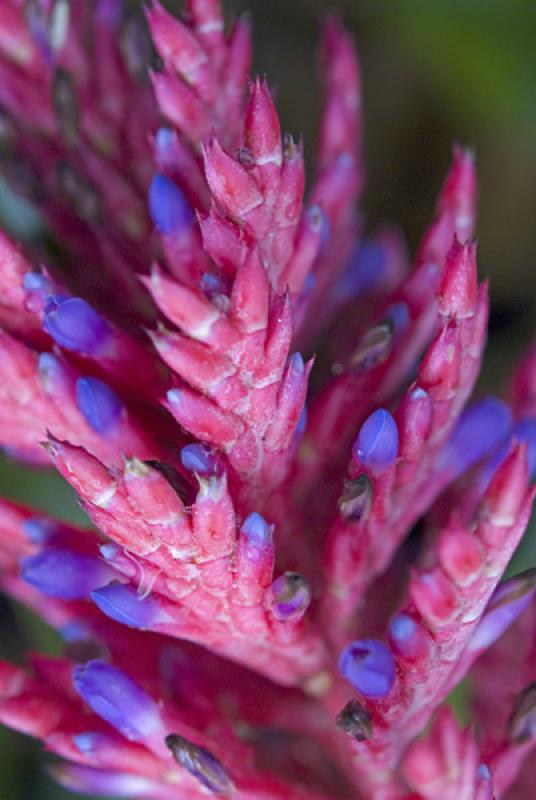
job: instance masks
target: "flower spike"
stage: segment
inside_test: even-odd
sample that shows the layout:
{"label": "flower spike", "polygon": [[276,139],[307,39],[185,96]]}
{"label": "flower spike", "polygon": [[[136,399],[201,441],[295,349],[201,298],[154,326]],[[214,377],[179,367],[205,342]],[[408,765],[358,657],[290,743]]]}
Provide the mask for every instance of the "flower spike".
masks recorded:
{"label": "flower spike", "polygon": [[[473,153],[457,145],[429,225],[412,259],[397,228],[383,224],[369,234],[359,202],[363,191],[361,73],[351,35],[335,15],[325,23],[320,58],[324,94],[312,180],[305,180],[310,146],[283,130],[269,80],[251,74],[252,37],[249,17],[227,24],[221,0],[187,0],[178,18],[158,0],[139,6],[122,0],[5,0],[0,3],[0,174],[37,209],[43,227],[24,250],[0,232],[0,445],[6,460],[55,471],[69,484],[89,522],[85,529],[0,498],[0,590],[58,633],[56,657],[31,652],[27,667],[0,660],[0,723],[35,738],[56,758],[49,774],[66,789],[93,795],[172,800],[224,797],[234,800],[503,800],[533,798],[534,771],[528,758],[536,746],[536,583],[534,567],[508,567],[530,519],[536,472],[536,349],[529,349],[500,396],[473,396],[487,336],[488,284],[478,284],[475,233],[477,183]],[[443,704],[466,675],[473,725],[463,730]]]}

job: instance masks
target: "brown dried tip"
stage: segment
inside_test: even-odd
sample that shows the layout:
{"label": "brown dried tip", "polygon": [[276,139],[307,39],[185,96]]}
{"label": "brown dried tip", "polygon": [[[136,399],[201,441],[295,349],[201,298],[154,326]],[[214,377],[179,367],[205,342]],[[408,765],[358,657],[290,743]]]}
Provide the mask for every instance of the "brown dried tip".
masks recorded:
{"label": "brown dried tip", "polygon": [[74,144],[78,136],[80,125],[80,117],[78,101],[73,80],[69,73],[60,68],[54,72],[52,87],[52,93],[54,105],[58,120],[60,131],[65,140],[69,144]]}
{"label": "brown dried tip", "polygon": [[525,688],[518,696],[513,709],[508,725],[508,735],[510,740],[516,744],[521,744],[533,738],[536,733],[536,681]]}
{"label": "brown dried tip", "polygon": [[345,481],[342,495],[338,502],[338,507],[341,514],[346,519],[353,522],[365,518],[369,514],[373,499],[373,487],[371,481],[364,473],[353,480]]}
{"label": "brown dried tip", "polygon": [[358,369],[369,369],[384,361],[389,356],[392,345],[394,326],[391,318],[386,318],[366,331],[360,342],[352,354],[349,361],[349,368],[353,370]]}
{"label": "brown dried tip", "polygon": [[336,718],[336,726],[350,736],[358,741],[370,740],[373,735],[373,728],[371,714],[355,700],[350,700]]}
{"label": "brown dried tip", "polygon": [[234,792],[234,785],[220,761],[207,750],[195,744],[176,734],[169,734],[165,740],[165,744],[170,750],[176,762],[183,767],[207,789],[214,794],[229,796]]}

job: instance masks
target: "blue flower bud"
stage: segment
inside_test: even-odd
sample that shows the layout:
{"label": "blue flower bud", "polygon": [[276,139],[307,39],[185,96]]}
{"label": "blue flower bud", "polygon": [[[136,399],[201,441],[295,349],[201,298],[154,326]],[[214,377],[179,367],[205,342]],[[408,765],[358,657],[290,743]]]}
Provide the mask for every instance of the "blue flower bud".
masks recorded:
{"label": "blue flower bud", "polygon": [[356,253],[354,254],[346,271],[336,285],[335,290],[337,299],[341,301],[348,300],[356,296],[363,296],[376,288],[384,278],[387,266],[386,249],[377,241],[370,239],[363,241]]}
{"label": "blue flower bud", "polygon": [[467,651],[471,653],[487,649],[495,642],[530,604],[536,591],[536,568],[532,568],[514,577],[504,581],[496,588],[467,646]]}
{"label": "blue flower bud", "polygon": [[301,413],[296,426],[295,433],[295,437],[299,438],[303,435],[306,429],[307,423],[308,414],[306,405],[304,406]]}
{"label": "blue flower bud", "polygon": [[105,320],[82,298],[56,295],[48,298],[45,305],[44,328],[57,344],[71,351],[95,355],[102,353],[110,343],[112,336],[112,332]]}
{"label": "blue flower bud", "polygon": [[41,380],[46,392],[54,393],[55,386],[61,385],[61,382],[65,375],[65,368],[60,359],[52,353],[44,352],[38,356],[38,369]]}
{"label": "blue flower bud", "polygon": [[511,411],[505,403],[492,396],[488,396],[468,407],[462,414],[456,426],[439,457],[438,468],[447,469],[454,478],[460,475],[487,455],[508,436],[511,426]]}
{"label": "blue flower bud", "polygon": [[94,755],[97,750],[98,752],[100,740],[106,741],[108,737],[104,734],[97,732],[86,732],[73,736],[73,741],[78,750],[85,755]]}
{"label": "blue flower bud", "polygon": [[58,532],[59,528],[57,522],[46,517],[34,516],[23,521],[21,526],[28,540],[35,544],[41,545],[49,541]]}
{"label": "blue flower bud", "polygon": [[250,543],[258,547],[271,543],[272,539],[272,528],[258,512],[251,512],[245,519],[241,527],[241,531],[247,538]]}
{"label": "blue flower bud", "polygon": [[205,273],[201,280],[201,288],[206,297],[212,301],[224,298],[226,301],[227,306],[228,304],[228,295],[230,294],[232,286],[227,277],[221,274]]}
{"label": "blue flower bud", "polygon": [[292,371],[298,375],[303,374],[305,367],[302,355],[298,351],[290,356],[290,363]]}
{"label": "blue flower bud", "polygon": [[76,385],[76,400],[78,408],[91,428],[99,434],[106,434],[115,428],[121,420],[123,412],[123,404],[114,391],[106,384],[96,378],[88,377],[78,378]]}
{"label": "blue flower bud", "polygon": [[49,771],[53,779],[63,787],[74,792],[106,797],[128,798],[153,797],[158,790],[158,784],[142,776],[121,772],[117,772],[95,768],[79,764],[61,763],[50,766]]}
{"label": "blue flower bud", "polygon": [[165,174],[157,173],[153,178],[150,186],[148,200],[150,216],[154,224],[162,234],[167,235],[181,232],[192,225],[194,220],[194,215],[191,208],[179,187],[169,178]]}
{"label": "blue flower bud", "polygon": [[391,321],[395,332],[400,332],[406,328],[410,319],[410,313],[407,304],[402,301],[391,306],[387,311],[387,316]]}
{"label": "blue flower bud", "polygon": [[111,725],[130,741],[142,741],[160,732],[162,725],[158,704],[137,684],[122,671],[108,663],[98,660],[94,660],[74,668],[72,675],[74,688],[95,713]]}
{"label": "blue flower bud", "polygon": [[156,146],[158,150],[164,151],[172,144],[174,137],[174,133],[172,129],[164,127],[160,127],[156,133],[155,140]]}
{"label": "blue flower bud", "polygon": [[108,752],[112,746],[116,748],[121,741],[115,734],[91,731],[87,731],[73,736],[73,741],[78,750],[83,754],[97,760]]}
{"label": "blue flower bud", "polygon": [[199,444],[192,444],[183,447],[180,454],[181,462],[185,469],[195,472],[201,475],[205,475],[214,474],[217,470],[217,461],[209,447]]}
{"label": "blue flower bud", "polygon": [[118,622],[137,629],[148,629],[155,625],[170,621],[167,614],[163,611],[156,598],[140,596],[131,585],[114,581],[91,592],[91,596],[96,605],[104,614]]}
{"label": "blue flower bud", "polygon": [[384,409],[379,409],[368,417],[361,427],[358,437],[353,449],[354,458],[364,465],[375,471],[382,471],[391,465],[397,457],[399,440],[397,427],[395,421],[389,412]]}
{"label": "blue flower bud", "polygon": [[46,276],[38,272],[28,272],[24,275],[23,282],[23,287],[26,292],[37,293],[43,296],[51,295],[51,282]]}
{"label": "blue flower bud", "polygon": [[385,697],[392,689],[395,679],[395,665],[393,657],[384,643],[376,640],[359,640],[353,642],[342,651],[339,661],[339,668],[342,675],[357,691],[367,697]]}
{"label": "blue flower bud", "polygon": [[526,442],[527,446],[528,474],[531,480],[536,479],[536,419],[532,418],[528,418],[520,421],[513,427],[513,435],[518,441]]}
{"label": "blue flower bud", "polygon": [[65,642],[77,642],[91,639],[93,635],[91,630],[86,623],[79,621],[72,622],[60,628],[59,633]]}
{"label": "blue flower bud", "polygon": [[112,28],[116,28],[122,23],[124,9],[123,0],[98,0],[95,13],[96,18],[99,22]]}
{"label": "blue flower bud", "polygon": [[395,616],[391,621],[389,627],[389,632],[392,640],[393,640],[397,643],[404,644],[411,640],[417,628],[416,622],[409,615],[400,613]]}
{"label": "blue flower bud", "polygon": [[92,590],[111,577],[110,568],[99,559],[66,550],[51,548],[47,548],[39,553],[22,559],[21,566],[21,576],[25,581],[44,594],[69,600],[89,598]]}

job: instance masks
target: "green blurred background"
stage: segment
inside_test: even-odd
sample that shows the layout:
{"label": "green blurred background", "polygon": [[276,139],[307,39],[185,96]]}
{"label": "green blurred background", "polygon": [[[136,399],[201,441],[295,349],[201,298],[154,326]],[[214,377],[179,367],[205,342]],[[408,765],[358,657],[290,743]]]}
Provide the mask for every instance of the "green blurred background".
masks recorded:
{"label": "green blurred background", "polygon": [[[384,219],[398,222],[413,249],[431,217],[434,199],[447,168],[453,140],[470,145],[476,150],[481,192],[478,230],[480,275],[491,277],[492,311],[488,353],[480,388],[500,392],[505,374],[534,331],[536,304],[536,274],[533,264],[536,254],[536,47],[536,3],[527,0],[341,0],[230,0],[226,6],[229,17],[249,9],[254,15],[256,55],[255,70],[266,74],[276,91],[284,128],[304,137],[309,164],[320,107],[316,51],[322,17],[336,6],[356,36],[362,65],[365,121],[365,152],[368,179],[364,210],[368,230]],[[38,757],[39,748],[21,736],[0,730],[0,796],[6,800],[58,800],[70,796],[44,778]],[[0,492],[69,519],[84,519],[68,486],[51,473],[27,470],[4,460],[0,462]],[[18,659],[30,644],[54,653],[57,641],[29,615],[4,599],[0,607],[0,656]],[[0,219],[21,236],[36,233],[36,219],[1,189],[0,194]],[[530,530],[515,562],[515,569],[536,564],[534,537]],[[178,3],[166,2],[167,7],[181,7]]]}

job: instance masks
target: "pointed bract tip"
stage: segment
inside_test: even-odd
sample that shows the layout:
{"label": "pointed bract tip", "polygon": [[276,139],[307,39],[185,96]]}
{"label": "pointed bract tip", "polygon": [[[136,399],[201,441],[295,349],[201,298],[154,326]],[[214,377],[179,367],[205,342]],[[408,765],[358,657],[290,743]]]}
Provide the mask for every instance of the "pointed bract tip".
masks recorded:
{"label": "pointed bract tip", "polygon": [[512,446],[509,454],[499,467],[493,477],[487,490],[481,510],[481,518],[498,527],[509,527],[514,524],[527,495],[528,483],[528,471],[527,444],[518,442]]}
{"label": "pointed bract tip", "polygon": [[278,115],[266,80],[261,80],[258,75],[255,80],[249,82],[249,99],[247,107],[244,128],[244,137],[247,148],[251,151],[255,161],[260,166],[267,163],[272,163],[279,167],[282,158],[281,135]]}
{"label": "pointed bract tip", "polygon": [[476,243],[461,244],[455,235],[453,243],[447,255],[446,265],[443,271],[438,292],[438,309],[440,314],[446,317],[455,317],[459,319],[465,319],[474,316],[477,302],[477,288]]}

